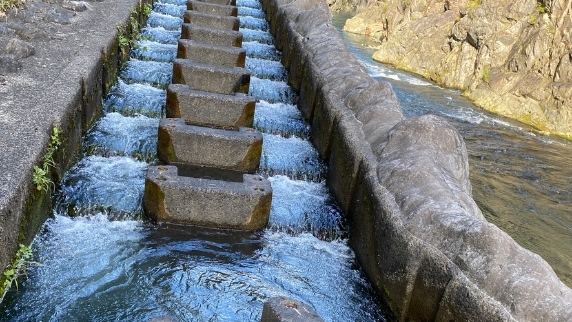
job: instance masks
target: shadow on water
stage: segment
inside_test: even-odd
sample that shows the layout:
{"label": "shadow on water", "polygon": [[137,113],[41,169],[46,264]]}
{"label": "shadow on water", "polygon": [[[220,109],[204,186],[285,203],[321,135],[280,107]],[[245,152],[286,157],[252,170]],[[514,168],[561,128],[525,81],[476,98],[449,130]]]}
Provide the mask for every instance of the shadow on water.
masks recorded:
{"label": "shadow on water", "polygon": [[[371,58],[377,44],[367,37],[339,32],[348,46],[374,78],[390,82],[394,88],[405,114],[409,116],[415,115],[432,114],[444,117],[461,133],[465,140],[469,157],[470,173],[474,198],[488,220],[506,232],[524,247],[542,256],[553,268],[563,282],[572,287],[572,188],[572,143],[558,138],[537,136],[533,134],[529,126],[484,111],[476,107],[456,90],[441,88],[428,81],[406,72],[399,71],[392,67],[376,63]],[[350,14],[334,14],[333,24],[340,30]]]}

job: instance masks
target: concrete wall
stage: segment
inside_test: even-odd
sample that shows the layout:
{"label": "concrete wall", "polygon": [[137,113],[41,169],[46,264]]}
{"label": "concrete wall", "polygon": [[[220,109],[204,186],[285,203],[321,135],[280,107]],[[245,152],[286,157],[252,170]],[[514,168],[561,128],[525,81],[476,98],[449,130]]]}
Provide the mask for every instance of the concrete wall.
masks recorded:
{"label": "concrete wall", "polygon": [[[102,97],[116,80],[117,73],[123,61],[127,59],[129,50],[120,51],[118,28],[123,30],[124,36],[130,37],[130,10],[140,8],[142,2],[135,0],[122,0],[112,3],[92,3],[88,11],[79,14],[72,24],[58,27],[62,35],[48,41],[42,40],[38,42],[35,57],[42,61],[62,62],[54,67],[42,65],[30,60],[24,61],[22,71],[14,76],[27,80],[14,89],[17,99],[9,103],[11,110],[1,112],[10,123],[0,129],[1,164],[0,173],[2,180],[0,184],[0,268],[2,272],[11,264],[19,243],[29,244],[52,211],[51,195],[56,185],[52,185],[48,191],[38,190],[32,181],[33,165],[41,166],[54,127],[60,128],[62,144],[56,152],[54,159],[57,164],[47,176],[54,182],[59,182],[64,172],[75,163],[81,147],[81,139],[91,125],[102,113]],[[0,287],[0,297],[5,293]],[[11,125],[17,129],[11,130]]]}
{"label": "concrete wall", "polygon": [[548,264],[538,256],[520,247],[507,235],[495,226],[487,222],[473,200],[468,175],[468,160],[464,142],[459,133],[444,120],[434,116],[404,118],[397,100],[389,84],[371,79],[346,47],[333,26],[327,2],[318,0],[262,0],[278,49],[283,50],[283,63],[290,70],[289,81],[300,94],[299,108],[312,125],[312,140],[321,155],[329,164],[329,184],[351,224],[350,242],[360,263],[374,286],[399,320],[438,321],[572,321],[572,291],[560,282]]}

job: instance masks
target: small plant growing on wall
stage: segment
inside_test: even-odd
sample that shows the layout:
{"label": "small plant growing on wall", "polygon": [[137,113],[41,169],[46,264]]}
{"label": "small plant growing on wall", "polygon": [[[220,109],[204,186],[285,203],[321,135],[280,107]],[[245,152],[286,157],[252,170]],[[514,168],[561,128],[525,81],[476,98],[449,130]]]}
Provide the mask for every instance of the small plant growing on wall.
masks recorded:
{"label": "small plant growing on wall", "polygon": [[18,278],[22,276],[27,276],[27,269],[32,265],[41,265],[41,263],[37,262],[31,260],[33,254],[31,248],[22,244],[19,244],[19,248],[17,252],[14,260],[10,266],[4,271],[3,276],[4,281],[2,285],[3,291],[2,298],[7,291],[14,283],[18,289]]}
{"label": "small plant growing on wall", "polygon": [[47,150],[42,160],[42,167],[34,166],[33,175],[33,181],[37,189],[42,191],[47,192],[51,185],[53,187],[53,183],[49,177],[50,168],[56,166],[54,159],[54,154],[58,148],[61,144],[60,133],[58,128],[54,127],[50,138],[50,142]]}

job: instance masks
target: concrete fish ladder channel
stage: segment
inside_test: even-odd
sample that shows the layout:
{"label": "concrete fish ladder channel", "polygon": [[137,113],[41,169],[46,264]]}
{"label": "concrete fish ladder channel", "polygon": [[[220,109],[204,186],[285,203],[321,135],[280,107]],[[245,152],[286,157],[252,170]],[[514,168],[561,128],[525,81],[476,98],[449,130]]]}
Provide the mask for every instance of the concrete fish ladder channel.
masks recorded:
{"label": "concrete fish ladder channel", "polygon": [[[174,62],[172,82],[167,91],[167,118],[160,120],[157,151],[159,159],[164,165],[150,167],[147,175],[143,202],[146,215],[158,222],[164,222],[243,230],[260,230],[268,224],[272,194],[270,182],[263,177],[252,175],[259,167],[262,149],[262,134],[252,128],[253,123],[255,99],[248,95],[250,84],[250,71],[244,68],[246,52],[242,48],[242,34],[238,32],[239,24],[236,7],[226,2],[190,2],[187,7],[193,9],[185,12],[177,58]],[[184,172],[192,176],[178,175]],[[236,172],[245,173],[242,177]],[[232,183],[232,178],[239,179]]]}

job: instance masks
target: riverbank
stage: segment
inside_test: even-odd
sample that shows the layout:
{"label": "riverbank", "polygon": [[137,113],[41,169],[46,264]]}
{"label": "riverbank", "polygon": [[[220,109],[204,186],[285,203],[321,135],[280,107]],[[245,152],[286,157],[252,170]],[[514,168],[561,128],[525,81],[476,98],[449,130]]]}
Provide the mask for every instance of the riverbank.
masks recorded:
{"label": "riverbank", "polygon": [[514,4],[509,1],[494,2],[484,1],[450,1],[428,5],[421,1],[409,1],[394,0],[369,6],[346,23],[344,31],[368,35],[381,42],[379,49],[373,56],[374,60],[393,65],[401,69],[417,73],[443,86],[461,89],[476,105],[494,113],[514,119],[533,126],[539,134],[554,134],[572,140],[572,94],[569,52],[572,48],[569,35],[572,25],[572,20],[568,19],[570,10],[570,2],[562,0],[544,4],[536,1]]}

